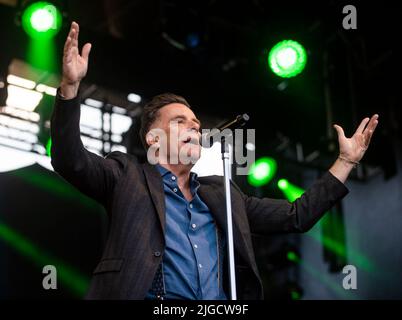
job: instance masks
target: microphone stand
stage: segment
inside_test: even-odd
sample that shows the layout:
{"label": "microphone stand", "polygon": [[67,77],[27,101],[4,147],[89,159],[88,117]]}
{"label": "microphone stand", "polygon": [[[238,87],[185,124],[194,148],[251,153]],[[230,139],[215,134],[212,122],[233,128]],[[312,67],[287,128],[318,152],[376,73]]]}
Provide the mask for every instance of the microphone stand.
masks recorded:
{"label": "microphone stand", "polygon": [[[232,164],[230,160],[230,153],[234,150],[229,147],[231,147],[226,135],[222,133],[221,137],[221,150],[224,172],[224,185],[225,193],[226,213],[227,233],[226,231],[228,263],[228,267],[230,286],[230,300],[237,300],[235,268],[234,244],[233,237],[233,231],[232,208],[230,183],[232,170]],[[207,140],[213,138],[217,133],[222,132],[226,129],[232,130],[236,128],[241,127],[249,120],[249,116],[246,113],[238,116],[233,120],[222,125],[213,133],[207,135]]]}
{"label": "microphone stand", "polygon": [[230,286],[230,300],[237,300],[235,270],[234,249],[233,232],[232,209],[230,183],[232,169],[232,165],[230,159],[230,148],[225,136],[221,136],[221,150],[223,163],[224,173],[224,183],[226,206],[226,211],[227,231],[226,235],[227,243],[228,265],[229,276]]}

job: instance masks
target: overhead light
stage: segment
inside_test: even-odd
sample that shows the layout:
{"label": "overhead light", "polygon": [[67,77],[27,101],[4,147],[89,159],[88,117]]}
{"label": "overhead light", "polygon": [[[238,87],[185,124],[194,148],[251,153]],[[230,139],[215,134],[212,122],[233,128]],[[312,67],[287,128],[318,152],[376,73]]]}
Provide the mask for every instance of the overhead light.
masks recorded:
{"label": "overhead light", "polygon": [[270,51],[268,57],[268,62],[269,66],[274,73],[280,77],[286,78],[290,78],[295,76],[299,74],[304,70],[306,63],[307,59],[307,55],[306,51],[303,46],[299,43],[295,41],[291,40],[285,40],[276,44]]}
{"label": "overhead light", "polygon": [[5,127],[18,129],[22,131],[30,132],[36,134],[39,132],[39,128],[38,124],[33,123],[29,121],[27,121],[20,119],[16,119],[3,114],[0,114],[0,125],[4,125]]}
{"label": "overhead light", "polygon": [[57,88],[52,87],[42,84],[38,84],[36,87],[36,91],[43,93],[45,93],[52,96],[56,96],[57,92]]}
{"label": "overhead light", "polygon": [[[13,148],[16,148],[21,149],[27,151],[31,151],[32,149],[32,144],[25,142],[16,140],[16,139],[1,137],[0,135],[0,144],[2,145],[9,146]],[[2,167],[3,165],[3,158],[1,162]],[[17,161],[15,160],[17,159],[12,159],[13,162]],[[7,159],[5,156],[4,159]],[[11,161],[11,159],[8,159],[9,160]]]}
{"label": "overhead light", "polygon": [[35,2],[26,7],[22,14],[22,26],[25,31],[30,37],[38,39],[48,39],[53,37],[60,31],[62,23],[62,16],[59,9],[54,5],[48,2],[41,2]]}
{"label": "overhead light", "polygon": [[130,93],[127,98],[128,100],[129,101],[135,103],[140,103],[142,99],[140,95],[134,93]]}
{"label": "overhead light", "polygon": [[112,133],[117,134],[122,134],[129,130],[132,124],[132,120],[130,117],[118,114],[112,114],[111,117],[112,115],[111,121],[112,119]]}
{"label": "overhead light", "polygon": [[7,82],[10,84],[14,85],[28,89],[34,89],[36,85],[37,84],[33,81],[23,78],[11,74],[7,76]]}
{"label": "overhead light", "polygon": [[13,85],[8,85],[8,95],[6,103],[8,107],[10,106],[32,112],[37,107],[43,96],[42,93],[20,87]]}
{"label": "overhead light", "polygon": [[93,108],[90,107],[84,104],[82,105],[81,106],[81,113],[80,124],[91,128],[101,130],[102,128],[102,115],[101,110]]}
{"label": "overhead light", "polygon": [[14,108],[15,107],[8,106],[6,106],[2,108],[2,113],[5,114],[10,115],[34,122],[35,122],[39,121],[40,117],[38,113]]}
{"label": "overhead light", "polygon": [[195,32],[194,32],[187,34],[186,42],[188,47],[191,48],[197,48],[200,43],[201,39],[199,34]]}
{"label": "overhead light", "polygon": [[89,106],[97,108],[100,108],[105,104],[101,101],[90,98],[86,98],[88,99],[85,99],[85,103],[88,107]]}

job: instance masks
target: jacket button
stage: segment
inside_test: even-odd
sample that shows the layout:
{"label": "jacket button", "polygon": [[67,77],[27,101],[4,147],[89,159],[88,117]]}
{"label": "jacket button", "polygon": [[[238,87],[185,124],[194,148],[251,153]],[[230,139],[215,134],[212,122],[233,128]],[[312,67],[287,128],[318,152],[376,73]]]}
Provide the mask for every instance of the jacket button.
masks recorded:
{"label": "jacket button", "polygon": [[157,257],[161,256],[161,252],[160,251],[156,251],[153,253],[155,257]]}

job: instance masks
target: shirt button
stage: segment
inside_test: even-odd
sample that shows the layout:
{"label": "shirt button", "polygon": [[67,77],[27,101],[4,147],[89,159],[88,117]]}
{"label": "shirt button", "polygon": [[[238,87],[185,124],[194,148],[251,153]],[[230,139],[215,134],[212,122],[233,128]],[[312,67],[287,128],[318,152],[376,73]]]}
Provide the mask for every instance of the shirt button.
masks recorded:
{"label": "shirt button", "polygon": [[193,204],[190,204],[189,207],[192,208],[193,208]]}
{"label": "shirt button", "polygon": [[159,257],[161,254],[161,252],[159,251],[155,251],[154,254],[155,257]]}
{"label": "shirt button", "polygon": [[196,228],[196,224],[192,224],[192,228],[195,229]]}
{"label": "shirt button", "polygon": [[197,250],[198,246],[197,244],[196,244],[194,244],[194,248],[196,248]]}
{"label": "shirt button", "polygon": [[176,192],[179,190],[176,188],[174,188],[173,191]]}
{"label": "shirt button", "polygon": [[173,181],[177,179],[175,178],[177,177],[173,176],[171,178]]}
{"label": "shirt button", "polygon": [[202,264],[199,264],[199,268],[202,268],[203,267]]}

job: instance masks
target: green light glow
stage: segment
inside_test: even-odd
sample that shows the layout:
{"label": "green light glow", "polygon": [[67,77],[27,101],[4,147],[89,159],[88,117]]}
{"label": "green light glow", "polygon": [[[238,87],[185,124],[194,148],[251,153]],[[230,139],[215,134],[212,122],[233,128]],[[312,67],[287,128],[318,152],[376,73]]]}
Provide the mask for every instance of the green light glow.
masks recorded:
{"label": "green light glow", "polygon": [[46,2],[35,2],[27,7],[24,11],[22,15],[22,26],[26,33],[31,37],[37,39],[49,39],[53,37],[60,31],[62,23],[62,17],[60,12],[57,7],[50,3]]}
{"label": "green light glow", "polygon": [[297,254],[293,251],[289,251],[288,253],[287,251],[287,259],[290,261],[295,262],[299,262],[300,260],[300,259]]}
{"label": "green light glow", "polygon": [[54,24],[55,19],[53,15],[48,10],[44,9],[40,9],[32,13],[30,20],[30,22],[32,26],[36,31],[40,32],[44,32],[50,29]]}
{"label": "green light glow", "polygon": [[288,181],[285,179],[280,179],[278,182],[278,187],[282,190],[286,189],[288,185]]}
{"label": "green light glow", "polygon": [[[46,71],[53,73],[59,72],[59,63],[57,55],[57,47],[55,41],[51,39],[45,39],[41,38],[37,39],[34,38],[30,38],[27,46],[26,55],[26,61],[33,67],[41,70]],[[46,52],[46,54],[43,53]]]}
{"label": "green light glow", "polygon": [[[320,226],[317,226],[311,229],[306,235],[322,245],[327,249],[339,256],[349,260],[357,267],[367,272],[374,273],[378,272],[378,268],[376,268],[373,262],[364,255],[349,246],[348,247],[349,254],[343,244],[331,238],[324,236],[320,231]],[[322,221],[319,222],[322,223]]]}
{"label": "green light glow", "polygon": [[61,12],[53,5],[47,2],[35,2],[28,6],[24,11],[22,15],[22,26],[25,31],[30,37],[26,52],[26,61],[35,68],[55,73],[59,72],[59,63],[56,51],[56,44],[52,38],[58,33],[61,28],[62,22]]}
{"label": "green light glow", "polygon": [[46,152],[49,158],[50,156],[51,158],[51,151],[52,141],[50,137],[46,145]]}
{"label": "green light glow", "polygon": [[22,255],[28,258],[36,264],[39,268],[43,268],[46,265],[54,265],[57,269],[58,279],[70,290],[79,297],[83,297],[87,290],[89,283],[89,279],[81,274],[73,268],[63,263],[42,250],[26,238],[10,228],[10,227],[0,221],[0,239],[2,240]]}
{"label": "green light glow", "polygon": [[[318,225],[305,234],[313,239],[324,246],[324,247],[337,255],[346,259],[348,254],[345,245],[329,237],[322,235]],[[291,202],[295,201],[298,198],[306,191],[292,184],[286,179],[280,179],[278,182],[278,186],[282,191],[287,199]],[[375,273],[376,269],[371,261],[363,255],[352,248],[349,248],[349,254],[353,259],[355,264],[360,268],[366,271]],[[326,216],[325,214],[321,220],[319,224],[326,223]],[[339,233],[343,226],[337,224],[336,228]]]}
{"label": "green light glow", "polygon": [[270,51],[268,57],[268,63],[271,69],[274,73],[280,77],[287,78],[293,77],[299,74],[304,70],[307,60],[307,56],[306,51],[302,45],[295,41],[291,40],[285,40],[276,44]]}
{"label": "green light glow", "polygon": [[250,185],[257,187],[267,184],[274,176],[277,170],[277,165],[276,161],[272,158],[268,157],[264,157],[259,159],[251,166],[248,177],[248,181]]}
{"label": "green light glow", "polygon": [[293,290],[291,292],[291,299],[293,300],[297,300],[301,299],[301,295],[300,292]]}
{"label": "green light glow", "polygon": [[46,175],[42,174],[33,168],[27,167],[22,169],[13,171],[11,173],[16,176],[24,180],[25,182],[52,194],[62,197],[71,201],[78,201],[89,209],[92,209],[87,212],[92,212],[99,209],[100,205],[94,200],[76,191],[74,187],[64,182],[56,176],[50,175]]}
{"label": "green light glow", "polygon": [[315,278],[323,284],[334,293],[337,297],[339,299],[349,300],[356,299],[356,293],[343,289],[342,285],[341,285],[327,274],[322,272],[306,262],[307,261],[300,261],[300,267],[304,270],[310,275],[314,278]]}
{"label": "green light glow", "polygon": [[278,182],[278,187],[284,194],[287,199],[291,202],[295,201],[298,198],[305,192],[304,190],[290,183],[288,180],[284,179],[280,179]]}

